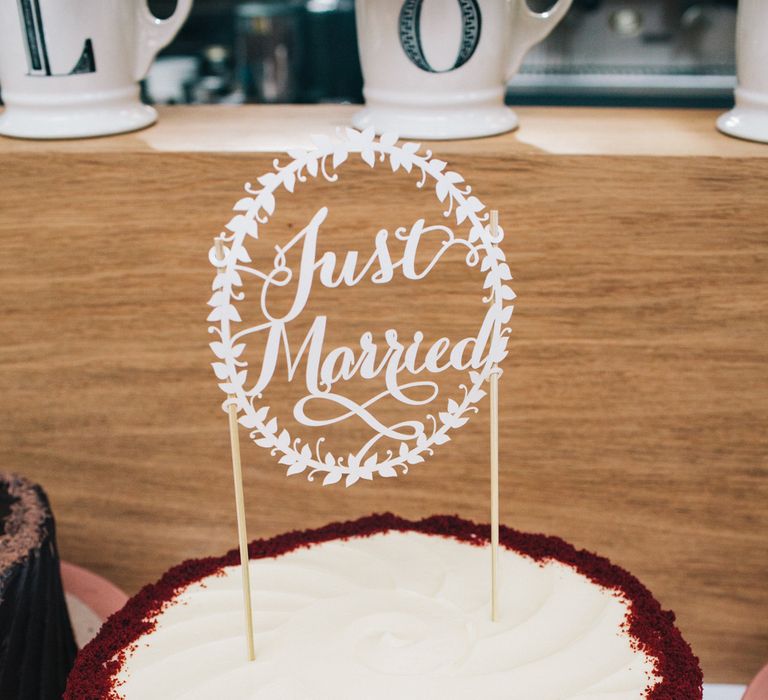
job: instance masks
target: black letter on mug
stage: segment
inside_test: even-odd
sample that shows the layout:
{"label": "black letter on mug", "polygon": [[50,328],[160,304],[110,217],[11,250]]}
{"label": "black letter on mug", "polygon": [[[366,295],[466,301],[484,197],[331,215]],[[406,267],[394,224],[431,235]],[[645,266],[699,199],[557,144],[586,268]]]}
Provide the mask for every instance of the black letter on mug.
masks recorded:
{"label": "black letter on mug", "polygon": [[429,63],[424,54],[421,43],[420,22],[423,0],[405,0],[400,12],[399,21],[400,43],[408,58],[419,68],[428,72],[438,73],[453,71],[466,63],[474,53],[479,42],[481,27],[481,12],[476,0],[458,0],[462,18],[462,36],[461,45],[455,63],[450,68],[443,70],[436,70]]}
{"label": "black letter on mug", "polygon": [[[30,75],[37,76],[47,76],[58,75],[52,72],[46,46],[45,34],[39,0],[19,0],[19,4],[26,42]],[[69,74],[90,73],[96,72],[94,52],[91,39],[87,38],[80,56]]]}

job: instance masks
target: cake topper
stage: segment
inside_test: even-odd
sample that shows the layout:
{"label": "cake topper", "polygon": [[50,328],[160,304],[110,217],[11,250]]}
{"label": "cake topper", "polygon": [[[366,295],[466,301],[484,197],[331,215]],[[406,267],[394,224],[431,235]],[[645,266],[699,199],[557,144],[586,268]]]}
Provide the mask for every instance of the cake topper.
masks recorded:
{"label": "cake topper", "polygon": [[[255,657],[251,608],[247,541],[238,424],[246,428],[255,444],[269,450],[291,475],[306,474],[309,481],[321,473],[323,486],[342,482],[347,486],[376,477],[396,477],[433,454],[435,447],[451,440],[450,431],[465,425],[485,395],[485,382],[490,381],[491,553],[491,619],[497,620],[497,562],[499,541],[498,472],[498,365],[506,356],[514,293],[508,283],[512,277],[500,244],[504,237],[496,211],[488,212],[461,175],[415,143],[398,144],[396,135],[346,129],[334,140],[326,136],[312,136],[312,150],[289,149],[287,162],[273,161],[273,170],[259,177],[257,189],[246,183],[246,194],[233,206],[235,213],[210,250],[209,259],[216,270],[209,302],[214,372],[226,397],[223,403],[229,422],[249,660]],[[277,208],[277,196],[293,193],[311,178],[336,184],[340,168],[354,156],[369,166],[388,165],[392,173],[407,173],[422,190],[429,182],[448,222],[429,226],[425,217],[391,231],[379,229],[366,250],[347,250],[341,257],[333,252],[318,253],[333,203],[317,202],[307,223],[287,240],[270,249],[259,241],[260,227],[266,227]],[[435,273],[447,252],[459,250],[467,267],[477,271],[477,294],[483,309],[474,334],[453,342],[445,336],[429,343],[421,329],[405,338],[389,322],[384,329],[366,329],[355,344],[330,346],[326,341],[329,315],[306,310],[318,289],[350,290],[363,281],[383,286],[400,277],[416,283]],[[301,435],[293,435],[263,396],[278,371],[286,372],[288,381],[302,383],[300,398],[293,403],[292,419],[301,426],[320,428],[354,420],[364,424],[368,435],[361,446],[343,452],[326,445],[324,436],[313,443]],[[389,420],[377,409],[385,398],[424,413],[405,420]],[[466,376],[449,394],[439,385],[438,376],[451,369]],[[361,380],[364,386],[376,386],[361,399],[344,390],[350,380]],[[255,339],[262,349],[255,364],[246,359],[247,344]],[[288,291],[288,303],[281,306],[274,298]],[[424,240],[441,242],[428,253]]]}
{"label": "cake topper", "polygon": [[[398,476],[433,453],[434,448],[451,440],[450,432],[465,424],[486,392],[483,386],[506,353],[514,293],[508,285],[511,273],[499,244],[503,237],[501,227],[492,233],[488,213],[461,176],[428,151],[422,155],[416,143],[398,144],[394,135],[347,129],[339,141],[316,135],[313,150],[290,150],[288,163],[274,162],[274,170],[258,178],[259,188],[246,185],[247,196],[235,203],[233,216],[209,256],[216,269],[208,319],[215,341],[210,344],[217,360],[212,365],[228,404],[235,403],[240,421],[257,445],[270,450],[290,475],[305,474],[311,480],[321,473],[323,485]],[[404,339],[394,327],[372,328],[361,335],[358,344],[327,347],[327,315],[310,317],[308,333],[294,330],[316,288],[322,286],[343,292],[364,280],[383,287],[399,275],[415,282],[438,272],[441,258],[453,248],[460,249],[467,266],[478,269],[477,293],[486,308],[475,335],[453,342],[442,337],[427,345],[422,331]],[[285,243],[271,250],[259,245],[259,231],[276,211],[278,195],[292,193],[311,177],[336,183],[340,167],[355,155],[373,168],[379,163],[413,175],[420,189],[430,182],[447,218],[456,225],[427,226],[423,218],[392,232],[380,229],[367,250],[348,251],[342,261],[333,251],[318,255],[318,240],[334,232],[322,229],[333,203],[318,202],[311,220]],[[323,427],[350,420],[363,421],[370,437],[357,449],[339,454],[322,439],[313,442],[292,434],[262,397],[279,367],[284,367],[290,382],[304,382],[301,398],[293,405],[293,420],[304,426]],[[379,416],[376,405],[388,397],[408,407],[425,407],[423,415],[391,423]],[[344,390],[345,382],[355,378],[385,380],[385,389],[356,400]],[[449,368],[466,373],[466,380],[446,394],[436,379]],[[247,343],[257,335],[265,348],[257,367],[242,359]],[[291,286],[291,308],[277,310],[273,302],[274,293]],[[423,242],[440,236],[443,242],[424,262]],[[257,294],[245,295],[243,279],[258,280]],[[292,353],[291,341],[300,348]],[[401,252],[391,248],[397,241]]]}

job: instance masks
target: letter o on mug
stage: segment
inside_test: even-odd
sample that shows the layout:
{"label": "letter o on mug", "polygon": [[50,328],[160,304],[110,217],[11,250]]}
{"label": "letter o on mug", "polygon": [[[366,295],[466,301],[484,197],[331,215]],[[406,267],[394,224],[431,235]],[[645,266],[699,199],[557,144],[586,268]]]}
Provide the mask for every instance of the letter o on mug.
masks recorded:
{"label": "letter o on mug", "polygon": [[547,36],[567,12],[573,0],[558,0],[548,12],[540,13],[531,12],[525,0],[356,0],[357,35],[364,78],[365,108],[352,117],[354,126],[363,129],[373,126],[378,133],[393,132],[407,138],[438,139],[467,138],[497,134],[516,128],[518,120],[514,112],[504,105],[506,85],[516,74],[525,55],[533,46]]}
{"label": "letter o on mug", "polygon": [[164,21],[153,16],[144,0],[0,0],[0,83],[5,109],[0,116],[0,134],[26,138],[74,138],[120,133],[148,126],[158,119],[156,110],[140,102],[138,81],[144,77],[158,51],[170,42],[189,14],[193,0],[178,0],[174,14]]}

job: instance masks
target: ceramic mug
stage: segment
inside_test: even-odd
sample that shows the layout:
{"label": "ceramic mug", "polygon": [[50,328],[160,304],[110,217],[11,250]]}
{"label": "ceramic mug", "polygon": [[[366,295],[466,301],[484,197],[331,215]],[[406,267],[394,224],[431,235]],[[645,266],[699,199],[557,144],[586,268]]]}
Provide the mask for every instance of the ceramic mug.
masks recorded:
{"label": "ceramic mug", "polygon": [[512,130],[519,124],[516,114],[504,104],[506,84],[516,74],[527,51],[550,33],[570,7],[572,0],[558,0],[548,12],[540,13],[531,12],[525,0],[356,0],[358,41],[364,80],[365,108],[352,118],[357,128],[374,127],[378,133],[391,131],[405,137],[447,139],[486,136]]}
{"label": "ceramic mug", "polygon": [[113,134],[145,127],[157,119],[156,110],[140,102],[138,81],[144,77],[158,51],[170,42],[189,14],[193,0],[178,0],[174,14],[164,21],[153,16],[144,0],[0,0],[0,87],[6,108],[0,116],[0,133],[11,136],[31,138],[69,138]]}
{"label": "ceramic mug", "polygon": [[717,125],[720,130],[728,135],[751,140],[768,142],[768,3],[764,0],[739,0],[737,27],[737,62],[738,84],[735,93],[736,108],[718,118]]}

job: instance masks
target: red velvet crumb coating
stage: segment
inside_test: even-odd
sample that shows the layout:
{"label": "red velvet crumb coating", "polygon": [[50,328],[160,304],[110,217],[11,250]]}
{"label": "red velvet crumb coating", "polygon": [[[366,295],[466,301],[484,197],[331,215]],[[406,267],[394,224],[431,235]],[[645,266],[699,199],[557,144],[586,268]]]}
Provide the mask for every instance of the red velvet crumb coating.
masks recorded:
{"label": "red velvet crumb coating", "polygon": [[[702,700],[702,675],[698,661],[674,624],[674,614],[661,608],[648,589],[627,571],[610,563],[608,559],[585,550],[578,550],[558,537],[524,533],[501,526],[500,539],[503,546],[542,563],[553,560],[567,564],[597,584],[616,591],[627,602],[629,611],[625,625],[635,647],[654,659],[655,673],[661,680],[646,695],[647,700]],[[225,567],[239,564],[239,552],[233,549],[224,556],[185,561],[169,570],[157,583],[146,586],[119,611],[110,617],[95,638],[79,653],[62,700],[122,700],[116,676],[135,642],[143,635],[154,630],[157,616],[181,590],[190,584],[215,574]],[[488,545],[490,526],[477,524],[454,516],[434,516],[415,522],[387,513],[348,522],[330,524],[318,529],[290,532],[265,540],[255,540],[248,545],[251,559],[275,557],[293,550],[332,540],[371,535],[388,531],[411,531],[452,538],[479,546]]]}

